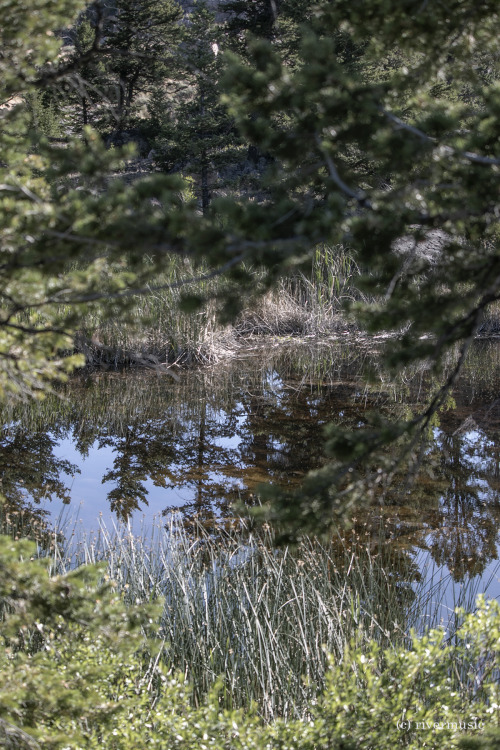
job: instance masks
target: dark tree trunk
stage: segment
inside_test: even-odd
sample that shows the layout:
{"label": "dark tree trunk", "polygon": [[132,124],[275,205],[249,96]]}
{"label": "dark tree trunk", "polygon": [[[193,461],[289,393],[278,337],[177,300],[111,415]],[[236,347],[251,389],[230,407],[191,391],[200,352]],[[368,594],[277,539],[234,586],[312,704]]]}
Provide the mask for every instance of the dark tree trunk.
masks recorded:
{"label": "dark tree trunk", "polygon": [[209,165],[208,160],[207,153],[204,149],[201,156],[201,184],[202,206],[202,210],[203,214],[206,214],[210,203],[210,195],[208,177]]}
{"label": "dark tree trunk", "polygon": [[[201,151],[201,187],[202,209],[203,214],[205,215],[208,209],[210,202],[210,197],[208,181],[208,171],[209,165],[207,149],[204,146]],[[200,92],[200,113],[203,121],[205,114],[205,94],[202,86]],[[202,140],[204,137],[204,133],[201,134]]]}

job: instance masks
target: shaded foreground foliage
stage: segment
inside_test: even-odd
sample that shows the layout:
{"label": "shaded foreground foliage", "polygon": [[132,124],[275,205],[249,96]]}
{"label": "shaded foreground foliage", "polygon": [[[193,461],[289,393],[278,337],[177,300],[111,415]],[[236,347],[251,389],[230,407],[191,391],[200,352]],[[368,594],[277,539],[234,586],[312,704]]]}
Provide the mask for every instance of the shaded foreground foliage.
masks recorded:
{"label": "shaded foreground foliage", "polygon": [[[12,12],[1,32],[0,227],[0,393],[33,394],[84,361],[70,356],[74,335],[98,303],[100,321],[135,321],[154,316],[153,307],[132,302],[138,295],[180,291],[180,308],[193,312],[217,295],[219,315],[233,319],[247,299],[268,290],[279,277],[309,267],[318,249],[347,247],[354,264],[362,270],[363,300],[350,299],[358,321],[370,330],[398,332],[386,356],[394,367],[430,357],[442,378],[427,407],[399,423],[377,419],[357,430],[330,429],[327,448],[333,460],[307,482],[300,495],[272,496],[269,517],[287,521],[293,532],[334,525],[367,497],[367,487],[390,482],[397,472],[412,471],[420,440],[428,433],[488,309],[500,299],[498,212],[499,60],[497,3],[454,0],[444,7],[412,0],[403,6],[381,0],[361,3],[320,1],[313,7],[303,0],[245,9],[233,2],[237,55],[231,52],[227,29],[202,9],[192,14],[190,24],[181,24],[181,9],[171,0],[96,2],[91,8],[72,0],[56,5],[37,1],[9,6]],[[152,125],[155,110],[167,153],[164,170],[132,184],[109,178],[132,151],[113,149],[102,124],[115,117],[118,128]],[[232,163],[246,146],[257,164],[251,180],[236,179],[211,195],[210,180],[226,158]],[[80,125],[60,123],[65,132],[62,145],[33,114],[36,101],[47,115],[58,110],[78,112]],[[443,356],[457,342],[463,349],[455,369],[444,383]],[[56,31],[73,23],[73,48],[64,51]],[[220,290],[209,284],[193,292],[193,267],[205,283],[224,275]],[[190,93],[167,96],[173,81],[179,90],[189,78]],[[190,154],[188,164],[177,165],[176,149]],[[243,33],[255,23],[259,38],[250,41]],[[185,258],[189,261],[189,278],[177,278]],[[163,348],[166,363],[178,345]],[[190,187],[201,188],[201,207]],[[100,90],[109,103],[93,101]],[[145,114],[139,117],[139,93]]]}
{"label": "shaded foreground foliage", "polygon": [[441,629],[413,642],[411,648],[381,648],[374,642],[346,649],[340,661],[332,659],[321,698],[311,703],[307,718],[265,724],[253,709],[233,710],[224,708],[224,687],[215,687],[209,699],[193,704],[188,683],[162,666],[156,641],[146,636],[154,634],[159,605],[125,606],[101,567],[85,567],[61,576],[49,577],[47,561],[34,558],[35,545],[1,537],[0,558],[1,649],[0,656],[0,742],[4,748],[135,748],[142,746],[177,748],[298,748],[360,748],[385,749],[389,745],[411,748],[498,747],[499,734],[488,736],[499,720],[500,605],[479,600],[477,613],[466,615],[462,626],[451,640]]}

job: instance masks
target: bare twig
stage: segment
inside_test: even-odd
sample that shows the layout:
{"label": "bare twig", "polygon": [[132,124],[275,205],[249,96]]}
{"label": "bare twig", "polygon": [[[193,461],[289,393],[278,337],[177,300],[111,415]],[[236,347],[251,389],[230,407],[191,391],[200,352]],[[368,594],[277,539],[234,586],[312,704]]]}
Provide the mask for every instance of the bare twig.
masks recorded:
{"label": "bare twig", "polygon": [[326,162],[330,177],[340,189],[343,192],[350,197],[356,200],[359,205],[371,209],[372,205],[367,197],[365,192],[361,190],[354,190],[345,183],[340,176],[330,155],[324,148],[318,135],[316,135],[316,142]]}

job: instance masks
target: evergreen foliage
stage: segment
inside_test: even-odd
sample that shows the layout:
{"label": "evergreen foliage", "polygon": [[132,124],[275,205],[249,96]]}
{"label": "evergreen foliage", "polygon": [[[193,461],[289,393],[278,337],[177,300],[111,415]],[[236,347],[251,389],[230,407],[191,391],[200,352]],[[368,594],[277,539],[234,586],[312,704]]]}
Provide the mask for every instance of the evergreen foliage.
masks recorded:
{"label": "evergreen foliage", "polygon": [[[83,360],[72,356],[72,336],[91,304],[101,303],[103,316],[126,315],[132,295],[143,292],[170,263],[172,255],[187,255],[216,275],[225,272],[233,285],[223,285],[222,316],[235,316],[248,296],[266,289],[276,278],[310,262],[318,247],[347,245],[365,274],[360,283],[371,301],[350,306],[358,321],[371,332],[394,331],[386,358],[393,367],[427,357],[438,367],[454,345],[461,347],[457,365],[423,411],[398,425],[374,421],[354,433],[329,429],[327,449],[333,461],[310,479],[301,495],[275,500],[269,516],[295,523],[295,529],[326,527],[349,514],[353,504],[372,497],[405,465],[400,456],[418,458],[417,443],[429,431],[487,310],[500,299],[498,189],[500,118],[498,7],[492,0],[477,6],[470,0],[452,0],[444,7],[411,0],[403,8],[384,0],[361,2],[270,3],[234,8],[246,57],[213,53],[218,33],[212,16],[202,7],[195,11],[179,48],[181,9],[171,0],[100,2],[86,9],[74,1],[54,5],[38,0],[26,5],[5,5],[11,12],[1,30],[0,231],[0,341],[2,393],[40,392],[54,377],[62,377]],[[158,175],[129,187],[110,177],[132,151],[106,150],[94,130],[56,143],[62,126],[55,121],[62,90],[75,84],[82,123],[93,120],[88,111],[101,83],[110,101],[115,90],[115,112],[120,129],[134,122],[137,93],[162,95],[173,57],[185,61],[178,85],[191,87],[191,94],[165,114],[155,111],[165,130],[165,160],[177,153],[188,174],[196,172],[204,216],[192,200],[185,201],[186,185],[178,175]],[[210,179],[235,130],[258,154],[265,154],[269,167],[256,192],[210,198]],[[73,54],[62,50],[60,32],[78,18]],[[184,308],[192,309],[203,302],[199,294],[183,297]],[[242,33],[258,16],[257,37],[249,41]],[[224,108],[218,101],[221,58],[223,62]],[[257,282],[253,267],[262,271]]]}
{"label": "evergreen foliage", "polygon": [[104,36],[102,51],[105,56],[105,75],[108,79],[107,88],[114,90],[116,129],[123,130],[129,125],[133,112],[133,107],[138,93],[145,92],[162,77],[167,76],[180,31],[178,23],[182,16],[181,8],[175,0],[114,0],[107,5],[103,32]]}
{"label": "evergreen foliage", "polygon": [[194,179],[202,210],[206,215],[211,199],[213,190],[222,186],[223,182],[219,172],[234,162],[237,155],[235,148],[237,141],[232,120],[220,100],[219,80],[222,60],[218,44],[220,40],[213,13],[200,3],[189,16],[189,21],[178,56],[178,75],[183,84],[182,90],[173,94],[163,82],[157,90],[151,108],[157,130],[154,146],[158,163],[167,171],[180,171]]}
{"label": "evergreen foliage", "polygon": [[1,90],[0,171],[0,269],[1,287],[0,310],[0,348],[2,364],[0,394],[40,393],[53,378],[62,377],[83,359],[72,355],[72,336],[89,306],[103,300],[103,316],[124,312],[131,301],[130,289],[142,290],[161,270],[168,268],[168,250],[174,253],[180,248],[182,228],[187,222],[179,218],[188,211],[181,198],[182,181],[176,177],[159,176],[127,190],[119,180],[108,182],[110,173],[117,170],[131,151],[107,150],[95,132],[85,128],[84,138],[66,138],[63,146],[47,137],[38,115],[46,91],[48,96],[65,82],[70,83],[81,62],[57,57],[60,43],[52,32],[76,14],[78,5],[60,6],[56,15],[40,4],[40,13],[27,5],[16,7],[10,23],[2,26]]}
{"label": "evergreen foliage", "polygon": [[137,124],[138,102],[147,95],[155,84],[172,74],[172,67],[181,34],[182,9],[175,0],[99,0],[91,4],[80,16],[73,30],[73,64],[75,72],[69,81],[81,96],[83,125],[92,124],[102,132],[116,131],[121,132]]}
{"label": "evergreen foliage", "polygon": [[140,650],[143,643],[140,627],[147,627],[156,612],[154,607],[124,607],[121,597],[114,590],[101,567],[82,567],[65,576],[49,577],[47,559],[36,559],[35,543],[29,542],[14,542],[7,537],[0,537],[0,746],[8,748],[32,748],[93,747],[91,739],[113,720],[116,712],[135,709],[130,699],[134,691],[130,686],[141,662]]}
{"label": "evergreen foliage", "polygon": [[[462,347],[457,366],[423,412],[401,425],[373,424],[355,434],[331,430],[328,448],[335,461],[308,481],[307,492],[274,505],[271,515],[316,528],[341,518],[383,478],[390,478],[429,428],[489,307],[500,298],[498,239],[499,46],[497,32],[498,10],[495,3],[451,2],[451,10],[411,2],[403,9],[382,1],[360,6],[357,2],[271,3],[231,8],[245,57],[215,51],[219,32],[213,16],[200,5],[181,35],[181,9],[171,0],[118,0],[90,5],[76,25],[74,53],[66,55],[53,31],[67,26],[82,8],[70,2],[53,11],[43,3],[17,9],[2,29],[1,232],[1,346],[4,378],[0,384],[12,392],[40,391],[47,382],[82,361],[69,357],[72,335],[90,305],[100,300],[105,315],[125,314],[132,294],[143,291],[169,264],[173,255],[188,255],[212,274],[226,273],[232,284],[223,285],[221,316],[233,318],[249,296],[269,287],[276,278],[309,263],[318,246],[350,246],[355,262],[366,271],[360,283],[371,302],[350,305],[358,321],[370,331],[395,331],[386,359],[394,367],[428,356],[438,369],[446,352],[457,343]],[[172,172],[184,170],[197,187],[204,216],[185,196],[189,191],[177,175],[160,175],[129,187],[107,177],[127,154],[105,149],[93,130],[60,147],[55,113],[65,86],[76,92],[82,123],[92,121],[93,98],[105,90],[119,130],[137,122],[147,132],[148,120],[137,120],[136,95],[147,95],[164,165]],[[236,142],[249,144],[249,154],[265,155],[267,173],[247,197],[239,192],[211,199],[212,184]],[[184,96],[166,98],[172,71]],[[204,301],[198,294],[183,296],[184,309],[193,309]],[[401,450],[395,464],[389,448],[397,440]],[[243,33],[258,17],[253,40]],[[219,103],[221,65],[225,95]],[[220,29],[222,44],[228,39],[226,27]],[[255,265],[262,271],[256,283]]]}
{"label": "evergreen foliage", "polygon": [[226,100],[242,135],[274,160],[266,186],[268,199],[231,214],[231,226],[240,225],[271,274],[287,271],[320,243],[349,245],[365,274],[359,283],[371,302],[350,306],[359,323],[370,332],[394,332],[386,359],[393,368],[428,357],[438,371],[445,355],[457,343],[461,348],[457,366],[423,411],[401,425],[373,423],[353,434],[331,430],[329,449],[335,461],[309,479],[304,492],[278,500],[275,493],[269,517],[292,522],[298,534],[304,525],[318,529],[349,515],[353,503],[370,499],[374,487],[382,488],[401,465],[401,455],[411,456],[441,406],[489,306],[500,298],[498,247],[498,171],[500,166],[498,109],[499,51],[494,4],[453,3],[440,9],[416,2],[400,7],[390,3],[323,2],[316,6],[309,23],[303,27],[298,63],[290,68],[277,46],[263,39],[252,41],[248,61],[228,55],[225,80]]}

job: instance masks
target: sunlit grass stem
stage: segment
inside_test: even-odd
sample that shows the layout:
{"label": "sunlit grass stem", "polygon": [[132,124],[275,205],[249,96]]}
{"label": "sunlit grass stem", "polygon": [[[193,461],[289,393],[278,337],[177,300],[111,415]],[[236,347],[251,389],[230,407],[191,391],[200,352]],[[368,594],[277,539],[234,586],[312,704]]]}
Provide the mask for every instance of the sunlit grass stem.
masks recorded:
{"label": "sunlit grass stem", "polygon": [[408,572],[402,569],[400,579],[388,573],[391,568],[383,553],[372,554],[368,545],[359,541],[353,544],[340,537],[324,544],[306,537],[296,549],[275,549],[271,530],[251,534],[243,524],[236,529],[211,531],[198,524],[187,530],[173,514],[166,521],[137,536],[124,526],[111,530],[102,525],[95,538],[85,534],[67,560],[67,564],[107,561],[109,576],[130,603],[164,599],[164,611],[155,633],[162,643],[161,658],[169,671],[184,674],[193,686],[193,701],[200,704],[222,675],[224,704],[231,707],[248,707],[254,701],[265,718],[305,716],[324,686],[328,652],[341,662],[346,649],[352,644],[362,647],[374,639],[387,648],[409,643],[410,628],[420,623],[423,610],[429,615],[433,601],[438,612],[439,595],[402,585]]}

